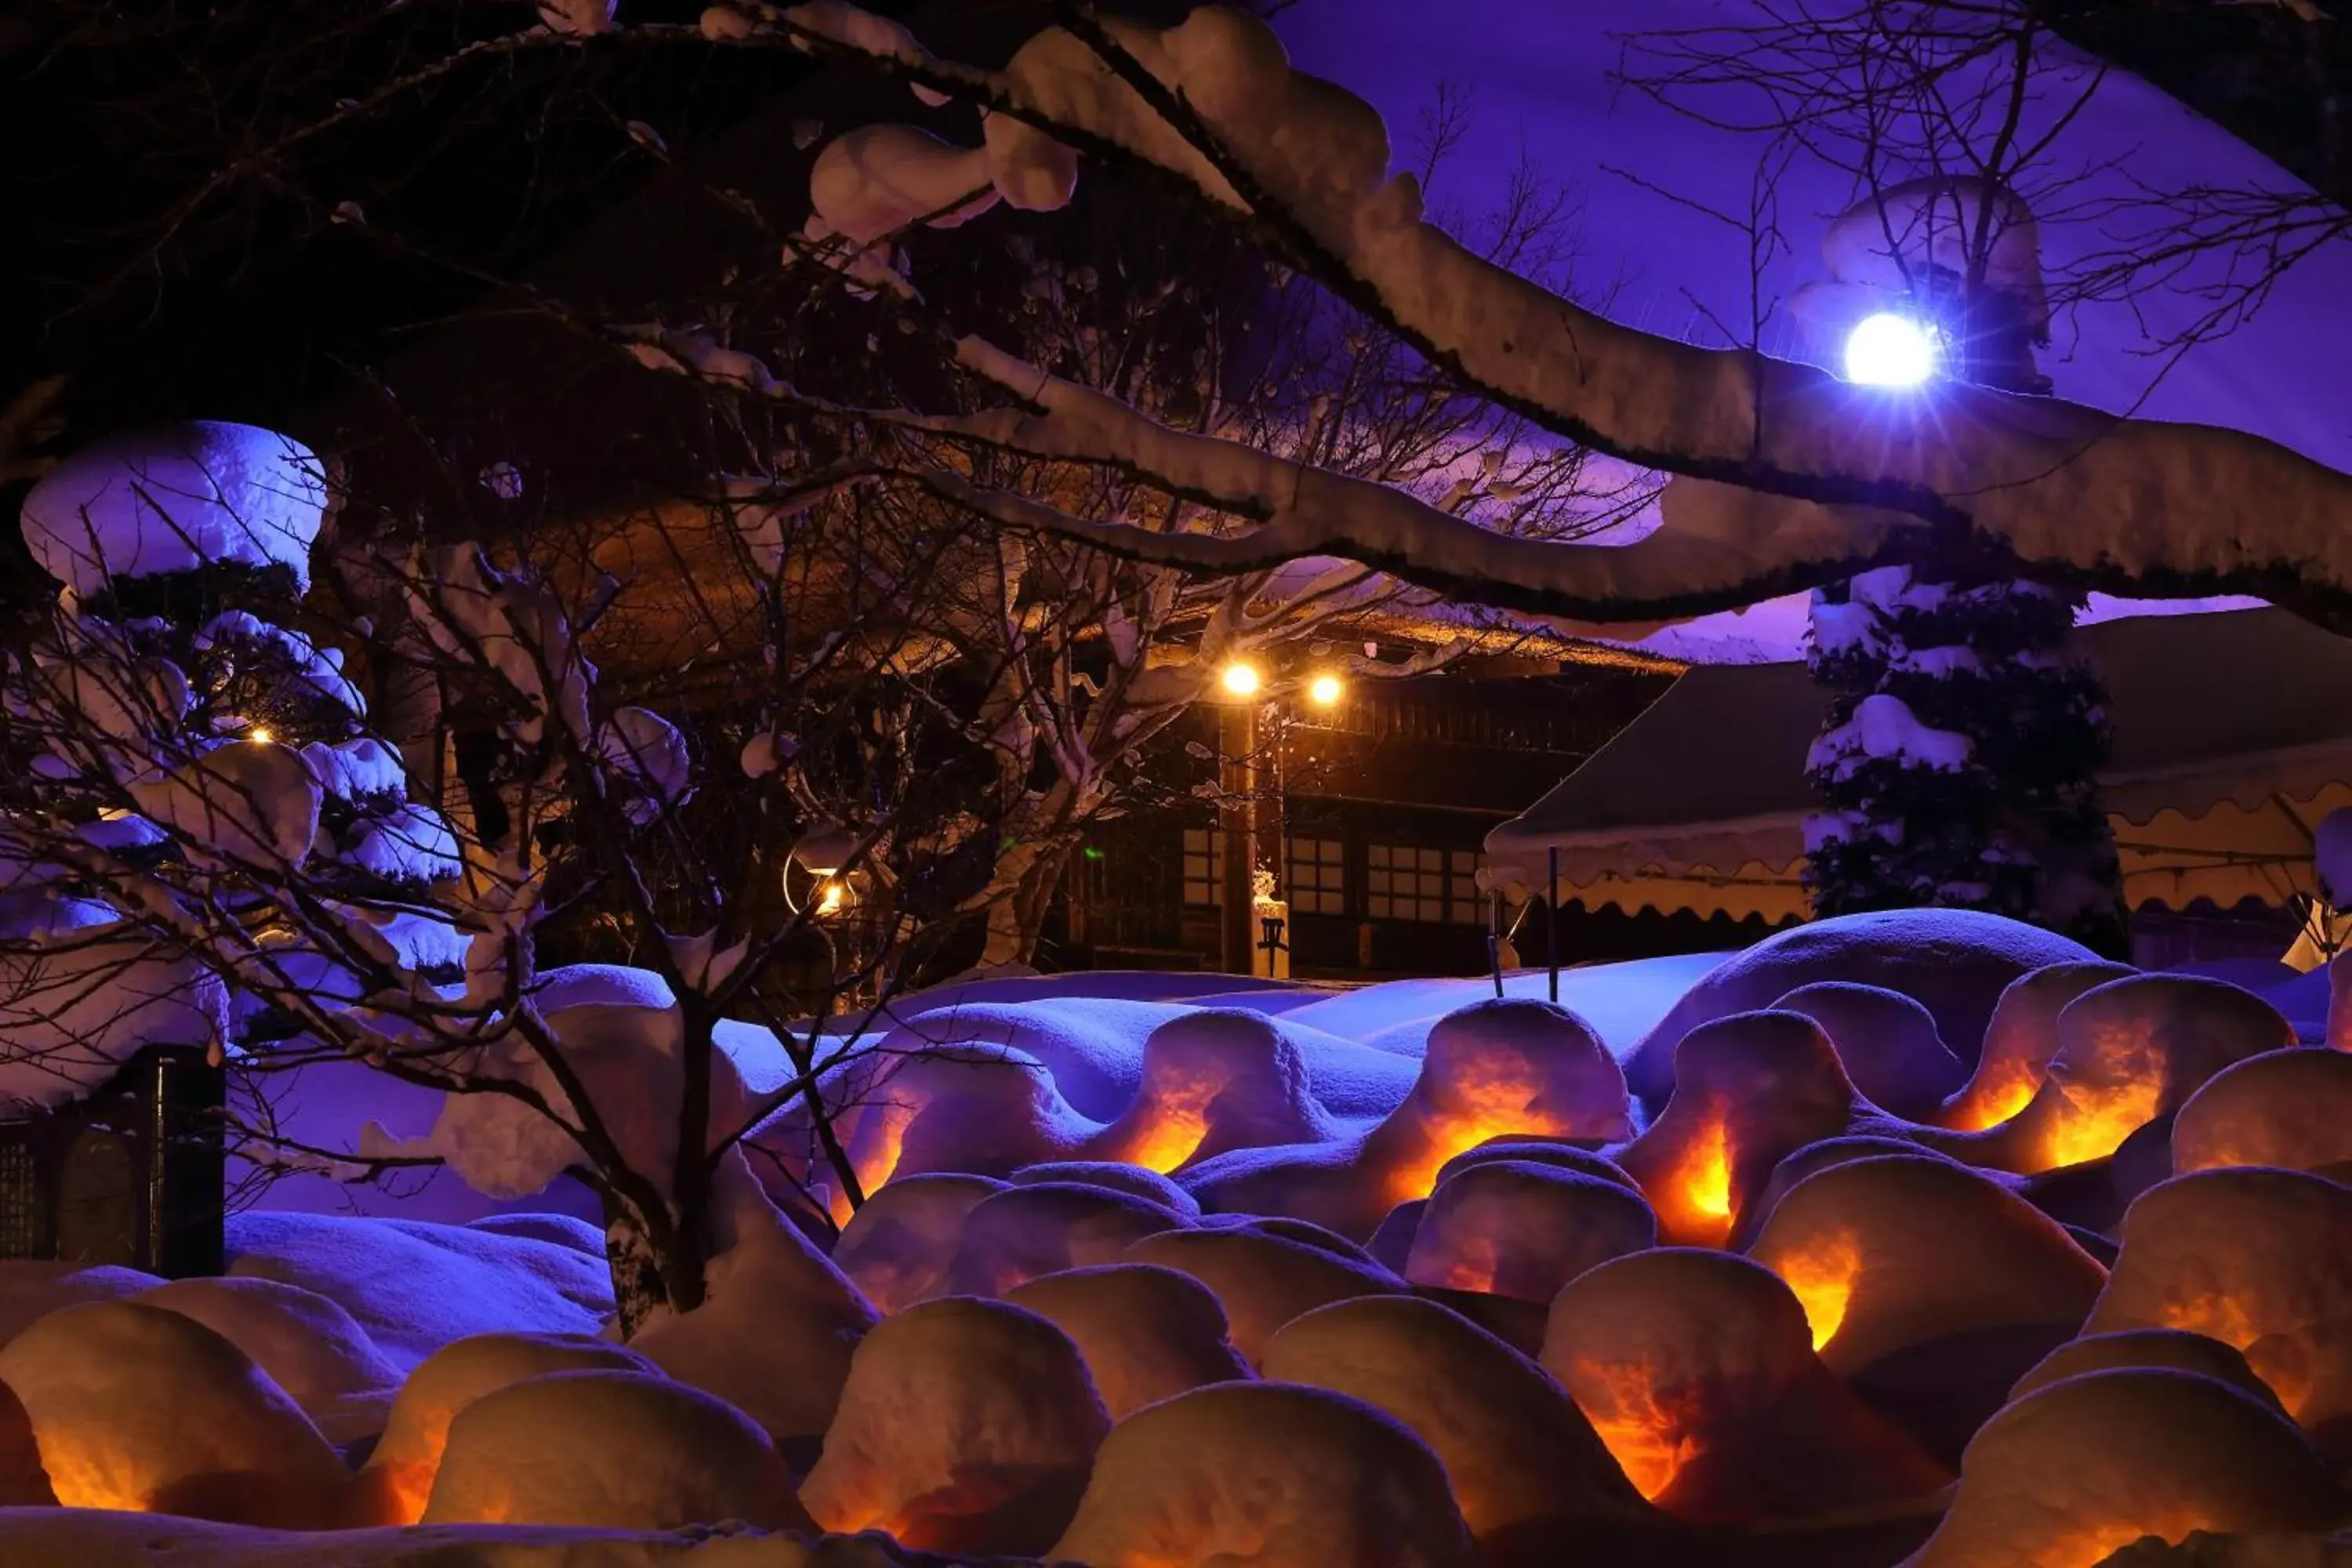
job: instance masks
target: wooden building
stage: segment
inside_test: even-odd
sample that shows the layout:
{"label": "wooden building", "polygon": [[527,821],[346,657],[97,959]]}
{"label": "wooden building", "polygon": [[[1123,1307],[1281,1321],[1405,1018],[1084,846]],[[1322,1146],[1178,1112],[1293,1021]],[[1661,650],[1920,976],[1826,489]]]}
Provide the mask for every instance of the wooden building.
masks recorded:
{"label": "wooden building", "polygon": [[196,1048],[149,1047],[89,1099],[25,1120],[0,1123],[0,1260],[37,1259],[130,1267],[171,1278],[219,1273],[223,1267],[223,1073]]}
{"label": "wooden building", "polygon": [[[1255,755],[1258,868],[1276,872],[1277,896],[1287,902],[1290,971],[1298,977],[1344,979],[1480,972],[1489,964],[1490,903],[1475,880],[1485,836],[1533,804],[1664,692],[1674,678],[1654,666],[1468,658],[1433,676],[1351,682],[1329,707],[1290,700],[1259,706]],[[1180,742],[1192,764],[1195,793],[1175,807],[1146,810],[1095,827],[1075,863],[1039,958],[1053,967],[1218,969],[1223,961],[1224,866],[1232,818],[1206,791],[1233,750],[1223,715],[1213,705],[1188,716]],[[1573,933],[1580,957],[1620,956],[1707,940],[1707,921],[1664,922],[1601,913]]]}

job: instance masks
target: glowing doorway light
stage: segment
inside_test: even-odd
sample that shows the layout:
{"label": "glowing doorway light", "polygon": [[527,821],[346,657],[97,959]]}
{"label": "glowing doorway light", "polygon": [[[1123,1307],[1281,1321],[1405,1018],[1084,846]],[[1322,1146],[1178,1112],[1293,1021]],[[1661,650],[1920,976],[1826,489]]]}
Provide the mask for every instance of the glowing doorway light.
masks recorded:
{"label": "glowing doorway light", "polygon": [[1884,312],[1870,316],[1854,327],[1846,341],[1844,361],[1846,379],[1860,384],[1888,387],[1916,387],[1937,373],[1939,341],[1933,328],[1908,317]]}
{"label": "glowing doorway light", "polygon": [[1260,685],[1260,675],[1254,667],[1244,662],[1236,661],[1226,666],[1222,672],[1221,681],[1224,690],[1234,697],[1247,697],[1256,692]]}

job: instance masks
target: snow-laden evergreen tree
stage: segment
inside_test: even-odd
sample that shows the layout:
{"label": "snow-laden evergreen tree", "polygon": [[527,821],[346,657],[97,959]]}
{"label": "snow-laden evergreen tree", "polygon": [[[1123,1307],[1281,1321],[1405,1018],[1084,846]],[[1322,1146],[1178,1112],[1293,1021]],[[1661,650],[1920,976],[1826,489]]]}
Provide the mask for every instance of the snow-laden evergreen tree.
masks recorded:
{"label": "snow-laden evergreen tree", "polygon": [[1814,594],[1808,666],[1831,696],[1823,730],[1808,756],[1808,773],[1826,808],[1807,822],[1808,884],[1819,916],[1916,905],[1979,910],[2042,925],[2112,952],[2123,948],[2116,857],[2094,777],[2109,742],[2096,677],[2067,650],[2078,598],[2032,582],[1892,565]]}
{"label": "snow-laden evergreen tree", "polygon": [[[147,914],[119,875],[208,862],[211,869],[314,862],[320,889],[345,893],[381,927],[400,903],[457,874],[457,838],[437,810],[410,801],[399,756],[362,731],[366,703],[343,672],[341,652],[284,625],[309,584],[308,552],[325,512],[327,492],[318,460],[293,440],[252,426],[196,422],[105,442],[75,456],[34,490],[24,510],[26,545],[65,591],[16,651],[5,680],[5,765],[37,783],[40,816],[11,816],[0,838],[7,881],[0,939],[16,945],[6,959],[16,1019],[0,1096],[20,1107],[47,1106],[93,1088],[142,1045],[223,1046],[279,1027],[284,1021],[258,994],[225,986],[202,954],[142,938],[136,925]],[[263,902],[222,888],[214,894],[219,942],[267,952],[286,940]],[[439,960],[453,973],[458,953],[452,936]],[[309,979],[317,967],[287,956]]]}
{"label": "snow-laden evergreen tree", "polygon": [[[1806,879],[1817,916],[1920,906],[1978,910],[2042,925],[2119,957],[2128,952],[2119,866],[2095,783],[2110,741],[2100,685],[2072,646],[2083,596],[1962,558],[1880,568],[1813,591],[1807,664],[1830,701],[1806,769],[1825,809],[1808,819]],[[1972,180],[1923,179],[1876,193],[1828,228],[1823,247],[1833,281],[1811,290],[1804,307],[1842,328],[1867,310],[1899,313],[1934,334],[1938,372],[1953,379],[2015,393],[2046,395],[2052,386],[2034,363],[2033,346],[2049,336],[2032,217],[2021,202]],[[1891,398],[1934,393],[1890,388]]]}

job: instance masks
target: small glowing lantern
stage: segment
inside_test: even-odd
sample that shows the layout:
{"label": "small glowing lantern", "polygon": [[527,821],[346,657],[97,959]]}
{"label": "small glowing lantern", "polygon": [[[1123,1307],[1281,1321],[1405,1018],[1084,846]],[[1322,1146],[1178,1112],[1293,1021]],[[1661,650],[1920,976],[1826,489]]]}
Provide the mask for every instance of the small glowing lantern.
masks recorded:
{"label": "small glowing lantern", "polygon": [[1314,678],[1309,684],[1307,693],[1311,701],[1318,706],[1329,707],[1339,701],[1343,689],[1342,683],[1337,676],[1324,673]]}
{"label": "small glowing lantern", "polygon": [[1234,697],[1245,698],[1255,694],[1260,689],[1261,677],[1256,668],[1244,661],[1237,660],[1225,666],[1219,679],[1224,691]]}

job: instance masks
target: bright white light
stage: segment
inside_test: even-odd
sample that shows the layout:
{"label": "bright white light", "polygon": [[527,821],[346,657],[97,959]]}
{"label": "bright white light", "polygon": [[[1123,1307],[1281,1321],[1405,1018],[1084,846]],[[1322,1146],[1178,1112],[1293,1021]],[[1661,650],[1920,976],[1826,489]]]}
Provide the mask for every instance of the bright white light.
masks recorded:
{"label": "bright white light", "polygon": [[1342,684],[1338,677],[1327,674],[1315,677],[1307,689],[1310,700],[1319,706],[1330,706],[1339,702],[1342,690]]}
{"label": "bright white light", "polygon": [[1256,692],[1260,685],[1260,677],[1254,666],[1242,662],[1235,662],[1226,666],[1221,675],[1222,685],[1226,692],[1236,697],[1247,697]]}
{"label": "bright white light", "polygon": [[1861,321],[1850,334],[1845,346],[1845,374],[1847,380],[1863,384],[1893,387],[1916,387],[1936,374],[1938,342],[1932,329],[1912,319],[1891,313],[1878,313]]}

